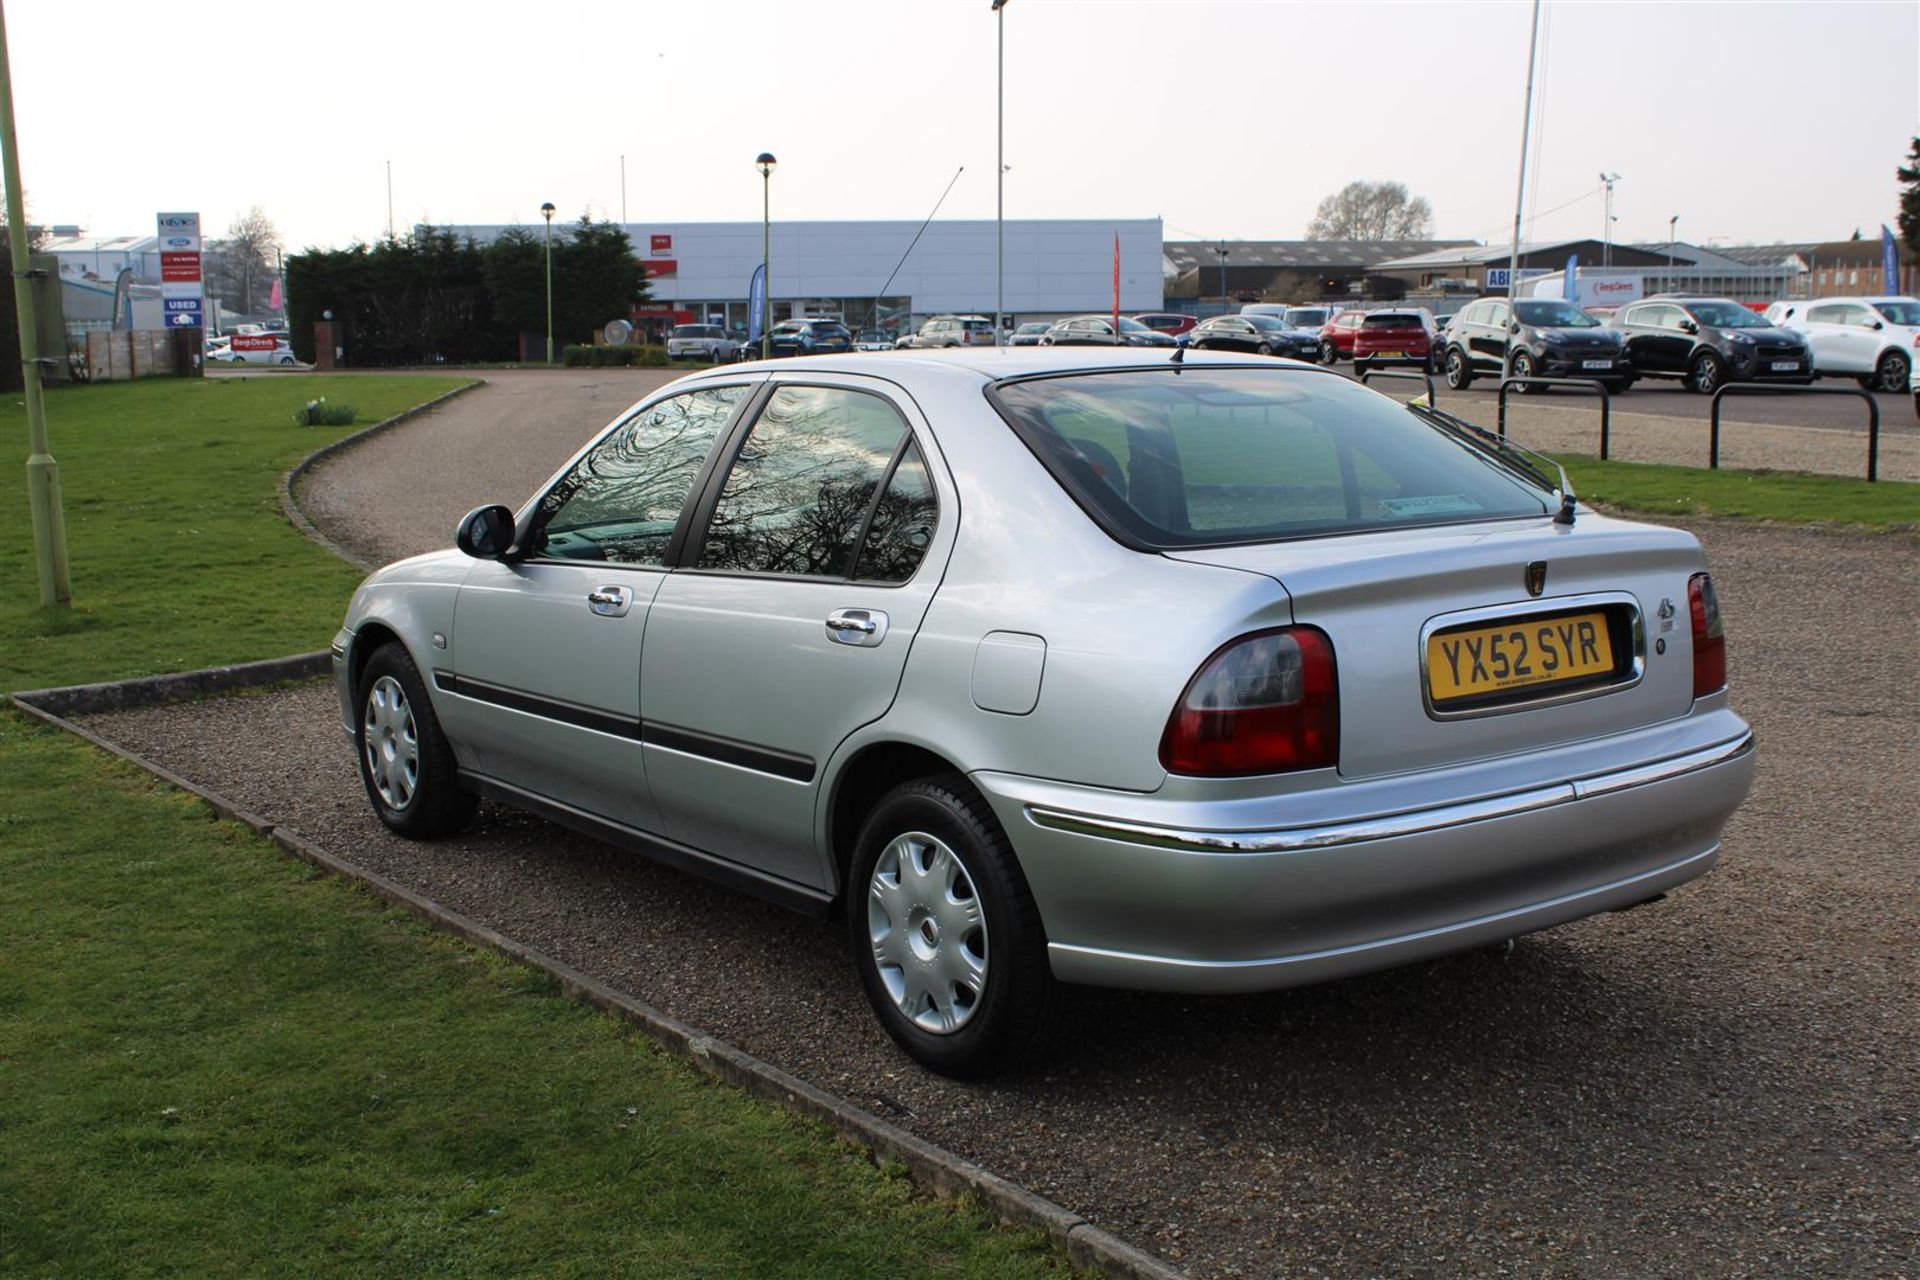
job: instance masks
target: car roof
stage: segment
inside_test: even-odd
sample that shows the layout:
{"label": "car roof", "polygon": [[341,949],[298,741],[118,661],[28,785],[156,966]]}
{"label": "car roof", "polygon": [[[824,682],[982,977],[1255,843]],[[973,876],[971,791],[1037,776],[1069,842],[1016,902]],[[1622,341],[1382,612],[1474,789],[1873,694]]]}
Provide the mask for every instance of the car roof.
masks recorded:
{"label": "car roof", "polygon": [[[916,383],[948,383],[979,387],[1008,378],[1049,374],[1162,369],[1172,364],[1172,347],[1110,349],[1098,347],[975,347],[938,349],[902,349],[878,353],[853,353],[776,359],[695,372],[670,385],[692,386],[711,381],[738,380],[744,373],[804,374],[843,373],[872,377],[909,386]],[[1344,377],[1342,373],[1311,365],[1265,357],[1184,349],[1180,367],[1233,367],[1269,370],[1277,369]]]}

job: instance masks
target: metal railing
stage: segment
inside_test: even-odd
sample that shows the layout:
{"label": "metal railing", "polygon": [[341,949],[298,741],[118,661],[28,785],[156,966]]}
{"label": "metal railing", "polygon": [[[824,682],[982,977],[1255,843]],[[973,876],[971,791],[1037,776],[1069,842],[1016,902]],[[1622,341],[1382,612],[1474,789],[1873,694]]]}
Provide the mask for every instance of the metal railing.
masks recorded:
{"label": "metal railing", "polygon": [[1710,469],[1719,469],[1722,400],[1727,394],[1804,394],[1849,395],[1865,400],[1869,410],[1868,445],[1866,479],[1870,482],[1877,482],[1880,428],[1880,410],[1876,396],[1865,388],[1789,385],[1758,383],[1726,383],[1713,393],[1710,414]]}
{"label": "metal railing", "polygon": [[1590,379],[1532,377],[1505,377],[1500,383],[1498,397],[1497,435],[1504,440],[1507,436],[1508,394],[1510,389],[1519,386],[1561,387],[1598,395],[1601,401],[1600,437],[1599,458],[1604,461],[1610,458],[1610,408],[1611,394],[1602,382]]}
{"label": "metal railing", "polygon": [[1371,378],[1378,377],[1408,380],[1417,379],[1425,382],[1427,401],[1429,405],[1437,405],[1437,385],[1432,374],[1424,370],[1400,368],[1377,369],[1370,366],[1356,370],[1359,381],[1364,385],[1368,384]]}

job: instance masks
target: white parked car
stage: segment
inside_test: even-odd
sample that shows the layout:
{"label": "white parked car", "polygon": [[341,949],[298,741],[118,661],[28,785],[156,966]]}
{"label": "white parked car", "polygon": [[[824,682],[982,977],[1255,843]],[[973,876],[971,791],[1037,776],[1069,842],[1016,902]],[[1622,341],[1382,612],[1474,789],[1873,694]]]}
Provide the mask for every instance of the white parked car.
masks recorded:
{"label": "white parked car", "polygon": [[228,345],[218,350],[209,349],[206,360],[237,364],[252,363],[291,366],[299,363],[285,334],[235,333]]}
{"label": "white parked car", "polygon": [[1894,393],[1906,390],[1920,357],[1920,300],[1911,297],[1879,296],[1831,298],[1774,302],[1765,313],[1770,323],[1801,333],[1812,349],[1815,369],[1821,376],[1852,376],[1871,390]]}
{"label": "white parked car", "polygon": [[723,326],[706,324],[687,324],[674,327],[669,335],[667,345],[669,358],[706,360],[716,364],[733,361],[737,357],[739,345],[727,332]]}

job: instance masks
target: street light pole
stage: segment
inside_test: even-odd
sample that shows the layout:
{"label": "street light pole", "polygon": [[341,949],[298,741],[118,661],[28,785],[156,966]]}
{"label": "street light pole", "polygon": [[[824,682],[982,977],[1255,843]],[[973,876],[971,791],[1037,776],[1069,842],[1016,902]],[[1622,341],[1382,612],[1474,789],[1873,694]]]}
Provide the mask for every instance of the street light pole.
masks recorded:
{"label": "street light pole", "polygon": [[770,259],[770,176],[778,161],[771,153],[763,152],[756,159],[756,164],[763,178],[763,270],[765,275],[761,346],[761,359],[770,359],[770,330],[772,326],[772,283]]}
{"label": "street light pole", "polygon": [[4,12],[0,4],[0,172],[4,179],[9,243],[30,443],[27,471],[35,557],[42,608],[69,608],[71,595],[58,467],[49,451],[33,295],[29,273],[29,247],[19,167]]}
{"label": "street light pole", "polygon": [[1004,161],[1004,10],[1008,0],[992,0],[992,9],[996,16],[997,44],[997,152],[996,175],[997,196],[996,213],[996,289],[995,342],[996,348],[1004,346],[1004,175],[1006,167]]}
{"label": "street light pole", "polygon": [[1668,290],[1673,288],[1673,277],[1675,266],[1675,250],[1677,223],[1678,214],[1670,215],[1669,224],[1669,248],[1668,255],[1669,276],[1667,284]]}
{"label": "street light pole", "polygon": [[622,203],[622,228],[624,231],[628,218],[626,173],[624,152],[620,156],[621,191]]}
{"label": "street light pole", "polygon": [[1620,174],[1602,171],[1599,176],[1604,189],[1603,261],[1602,266],[1610,266],[1611,250],[1611,236],[1614,219],[1612,213],[1614,183],[1619,179]]}
{"label": "street light pole", "polygon": [[550,201],[540,206],[546,224],[545,247],[546,340],[545,349],[545,361],[550,367],[554,362],[552,266],[551,259],[552,237],[551,239],[552,219],[556,209]]}

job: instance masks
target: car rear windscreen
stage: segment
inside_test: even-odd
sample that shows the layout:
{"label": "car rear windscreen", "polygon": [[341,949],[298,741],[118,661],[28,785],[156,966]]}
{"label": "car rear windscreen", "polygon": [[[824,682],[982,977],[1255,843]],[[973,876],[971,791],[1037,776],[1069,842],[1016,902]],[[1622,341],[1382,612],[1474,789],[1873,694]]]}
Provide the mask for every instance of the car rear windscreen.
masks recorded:
{"label": "car rear windscreen", "polygon": [[1424,327],[1420,317],[1411,315],[1398,314],[1394,315],[1376,315],[1365,317],[1362,327],[1366,329],[1415,329]]}
{"label": "car rear windscreen", "polygon": [[1307,371],[1207,368],[1168,366],[1162,369],[1054,376],[997,384],[989,394],[1020,437],[1073,496],[1110,534],[1130,545],[1167,548],[1265,541],[1342,532],[1548,515],[1551,496],[1397,402],[1343,378]]}

